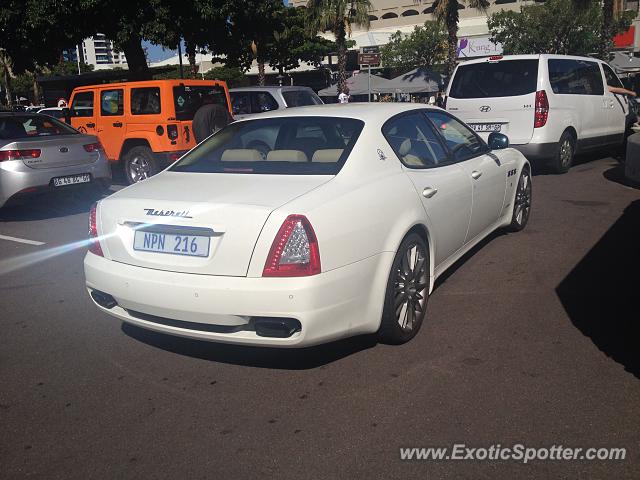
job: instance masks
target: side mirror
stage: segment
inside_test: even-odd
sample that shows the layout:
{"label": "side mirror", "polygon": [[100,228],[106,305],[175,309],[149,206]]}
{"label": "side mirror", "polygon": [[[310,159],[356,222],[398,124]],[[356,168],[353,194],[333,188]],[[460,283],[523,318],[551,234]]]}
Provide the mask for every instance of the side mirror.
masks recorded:
{"label": "side mirror", "polygon": [[488,138],[488,146],[492,149],[490,150],[495,150],[504,149],[509,147],[509,140],[507,136],[503,134],[496,132],[491,132]]}
{"label": "side mirror", "polygon": [[62,110],[64,121],[69,124],[71,123],[71,116],[70,109],[66,107],[65,106]]}

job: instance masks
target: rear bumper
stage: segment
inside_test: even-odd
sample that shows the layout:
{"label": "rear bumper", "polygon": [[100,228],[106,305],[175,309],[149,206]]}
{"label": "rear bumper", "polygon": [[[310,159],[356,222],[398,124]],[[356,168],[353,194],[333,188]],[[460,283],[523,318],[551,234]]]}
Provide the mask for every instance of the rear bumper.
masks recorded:
{"label": "rear bumper", "polygon": [[154,158],[158,165],[159,169],[163,169],[167,167],[179,159],[183,155],[189,150],[179,150],[181,151],[161,152],[154,152]]}
{"label": "rear bumper", "polygon": [[[106,309],[94,300],[99,309],[125,322],[167,334],[203,340],[237,344],[278,347],[302,347],[321,343],[357,334],[375,332],[379,326],[387,277],[394,253],[389,251],[344,267],[310,277],[290,278],[262,278],[210,276],[162,271],[126,265],[87,253],[84,264],[86,284],[90,294],[94,289],[111,295],[118,305]],[[301,326],[300,330],[286,338],[259,336],[251,327],[257,318],[295,319]]]}
{"label": "rear bumper", "polygon": [[[19,160],[15,160],[0,162],[0,208],[12,197],[24,194],[35,193],[54,190],[62,190],[75,187],[76,186],[53,187],[53,178],[57,177],[88,173],[92,176],[92,183],[101,182],[105,187],[111,183],[111,168],[105,157],[101,154],[99,159],[93,163],[63,167],[40,169],[30,168]],[[79,186],[88,184],[77,184]]]}
{"label": "rear bumper", "polygon": [[516,144],[509,146],[520,151],[529,161],[533,162],[546,160],[550,160],[556,156],[558,149],[558,142],[552,142],[550,143],[533,143],[516,145]]}

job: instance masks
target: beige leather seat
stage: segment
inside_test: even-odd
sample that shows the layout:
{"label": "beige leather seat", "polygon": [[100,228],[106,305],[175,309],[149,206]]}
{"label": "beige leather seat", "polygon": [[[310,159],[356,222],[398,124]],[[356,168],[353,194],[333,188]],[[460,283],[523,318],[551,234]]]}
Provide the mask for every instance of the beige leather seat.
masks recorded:
{"label": "beige leather seat", "polygon": [[268,161],[298,162],[308,162],[308,158],[306,154],[299,150],[273,150],[268,152],[266,159]]}
{"label": "beige leather seat", "polygon": [[402,143],[399,148],[399,152],[398,152],[405,164],[412,166],[424,166],[424,164],[420,158],[410,153],[412,146],[411,140],[407,137]]}
{"label": "beige leather seat", "polygon": [[337,163],[339,160],[344,150],[342,149],[323,149],[315,151],[312,158],[312,162],[327,163]]}
{"label": "beige leather seat", "polygon": [[228,149],[223,152],[221,157],[221,161],[233,161],[237,162],[244,161],[261,161],[262,159],[259,151],[254,149]]}

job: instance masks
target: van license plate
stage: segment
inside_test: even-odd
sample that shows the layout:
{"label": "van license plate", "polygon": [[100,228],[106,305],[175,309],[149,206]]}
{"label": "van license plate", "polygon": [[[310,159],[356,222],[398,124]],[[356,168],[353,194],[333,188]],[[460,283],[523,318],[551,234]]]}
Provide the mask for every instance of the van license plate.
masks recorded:
{"label": "van license plate", "polygon": [[206,236],[181,235],[155,232],[142,231],[136,231],[134,237],[134,250],[188,256],[205,257],[209,256],[210,237]]}
{"label": "van license plate", "polygon": [[501,130],[501,124],[499,123],[488,123],[484,124],[469,124],[469,125],[473,131],[477,132],[500,132]]}
{"label": "van license plate", "polygon": [[91,175],[87,173],[88,174],[83,174],[53,178],[53,183],[54,187],[58,187],[83,183],[89,183],[91,180]]}

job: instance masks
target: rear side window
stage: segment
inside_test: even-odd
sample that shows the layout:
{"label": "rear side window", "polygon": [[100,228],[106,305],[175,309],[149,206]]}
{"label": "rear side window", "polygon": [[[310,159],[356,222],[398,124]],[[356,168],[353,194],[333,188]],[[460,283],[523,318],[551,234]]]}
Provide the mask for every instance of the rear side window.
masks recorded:
{"label": "rear side window", "polygon": [[605,64],[602,64],[607,84],[609,86],[621,88],[625,88],[622,83],[617,76],[609,66]]}
{"label": "rear side window", "polygon": [[250,92],[230,92],[230,98],[231,98],[233,114],[251,114],[251,97]]}
{"label": "rear side window", "polygon": [[100,92],[101,101],[100,99],[101,115],[104,116],[116,116],[123,115],[124,111],[123,94],[123,89],[118,89],[116,90],[105,90]]}
{"label": "rear side window", "polygon": [[602,77],[598,63],[589,61],[564,59],[548,59],[549,78],[552,90],[556,94],[589,95],[604,95],[604,90]]}
{"label": "rear side window", "polygon": [[350,118],[326,117],[283,117],[281,118],[259,119],[232,123],[199,145],[175,164],[170,170],[180,172],[276,174],[309,175],[336,175],[346,161],[364,126],[364,122]]}
{"label": "rear side window", "polygon": [[276,101],[270,93],[266,92],[255,92],[254,95],[255,105],[254,109],[255,113],[265,112],[279,109]]}
{"label": "rear side window", "polygon": [[424,116],[420,113],[406,114],[392,119],[383,126],[382,132],[398,157],[404,165],[410,168],[429,168],[448,162],[448,157],[433,128],[429,126]]}
{"label": "rear side window", "polygon": [[487,62],[464,65],[459,66],[453,79],[449,95],[450,97],[462,99],[479,98],[506,97],[523,95],[535,92],[537,85],[538,59],[528,59],[526,60],[505,60],[497,62]]}
{"label": "rear side window", "polygon": [[161,113],[160,91],[160,87],[152,87],[148,88],[135,88],[131,89],[131,113],[134,115],[142,115],[157,114]]}
{"label": "rear side window", "polygon": [[282,91],[282,95],[288,108],[301,106],[318,105],[323,103],[319,97],[312,91],[304,89],[305,90],[286,90]]}
{"label": "rear side window", "polygon": [[93,116],[94,98],[94,92],[80,92],[75,95],[71,106],[70,111],[71,116],[76,117],[89,117]]}
{"label": "rear side window", "polygon": [[192,120],[197,110],[205,103],[216,103],[221,105],[228,109],[226,93],[223,87],[215,85],[211,86],[180,85],[173,88],[175,111],[177,120]]}
{"label": "rear side window", "polygon": [[0,139],[4,140],[17,139],[22,139],[63,135],[78,134],[79,132],[65,124],[51,117],[44,115],[27,115],[23,116],[0,116]]}

